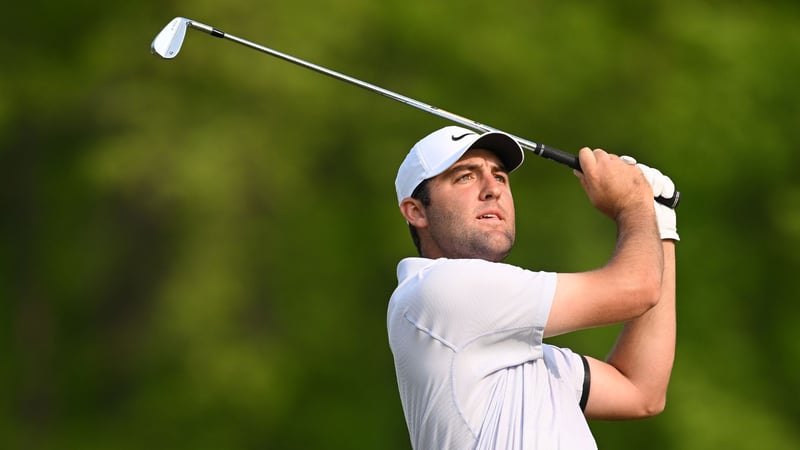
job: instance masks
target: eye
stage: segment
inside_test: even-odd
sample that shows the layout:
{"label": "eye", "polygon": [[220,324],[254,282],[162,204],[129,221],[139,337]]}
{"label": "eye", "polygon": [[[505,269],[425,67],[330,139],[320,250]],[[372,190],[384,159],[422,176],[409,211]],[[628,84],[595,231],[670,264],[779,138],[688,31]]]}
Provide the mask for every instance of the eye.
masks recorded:
{"label": "eye", "polygon": [[495,175],[495,179],[499,182],[505,184],[508,182],[508,178],[506,174],[502,173],[498,173],[496,174]]}
{"label": "eye", "polygon": [[470,172],[465,172],[467,173],[460,174],[456,176],[456,182],[463,182],[471,180],[473,178],[473,174]]}

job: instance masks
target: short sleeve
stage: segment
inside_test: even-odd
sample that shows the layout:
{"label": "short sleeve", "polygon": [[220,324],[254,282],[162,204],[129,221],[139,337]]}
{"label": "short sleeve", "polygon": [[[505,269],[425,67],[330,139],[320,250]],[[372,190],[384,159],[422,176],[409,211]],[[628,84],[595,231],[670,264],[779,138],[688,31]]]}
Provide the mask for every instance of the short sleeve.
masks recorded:
{"label": "short sleeve", "polygon": [[574,392],[575,400],[576,404],[584,403],[588,398],[589,381],[588,364],[583,356],[573,352],[567,348],[562,348],[544,344],[543,349],[544,359],[546,364],[560,379],[565,380],[568,384],[570,391]]}
{"label": "short sleeve", "polygon": [[441,258],[415,274],[412,282],[404,285],[404,317],[419,330],[459,354],[454,365],[470,369],[474,377],[484,376],[496,370],[542,358],[541,346],[545,327],[555,291],[556,274],[548,272],[534,272],[510,265],[473,259],[451,260]]}
{"label": "short sleeve", "polygon": [[555,273],[530,271],[506,264],[470,259],[466,260],[439,260],[421,275],[417,301],[410,305],[407,313],[418,325],[445,340],[455,347],[460,347],[477,337],[500,331],[523,329],[535,329],[543,334],[555,291],[556,277]]}

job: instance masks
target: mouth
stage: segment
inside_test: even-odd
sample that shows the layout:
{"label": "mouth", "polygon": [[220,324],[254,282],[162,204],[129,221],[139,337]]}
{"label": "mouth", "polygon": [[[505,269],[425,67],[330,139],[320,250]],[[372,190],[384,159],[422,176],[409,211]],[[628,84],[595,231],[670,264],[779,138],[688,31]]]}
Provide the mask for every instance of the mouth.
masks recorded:
{"label": "mouth", "polygon": [[477,216],[478,221],[479,220],[503,220],[502,216],[499,212],[495,211],[488,211]]}

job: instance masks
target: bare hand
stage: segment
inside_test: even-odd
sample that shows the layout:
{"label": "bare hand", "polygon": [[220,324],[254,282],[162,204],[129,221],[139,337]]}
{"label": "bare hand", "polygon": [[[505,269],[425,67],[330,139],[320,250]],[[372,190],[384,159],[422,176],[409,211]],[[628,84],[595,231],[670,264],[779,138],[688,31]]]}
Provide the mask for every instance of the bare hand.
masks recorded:
{"label": "bare hand", "polygon": [[625,211],[634,208],[652,208],[653,198],[652,188],[637,167],[621,160],[619,156],[608,153],[601,149],[592,150],[585,146],[580,151],[578,155],[582,171],[575,171],[590,201],[596,209],[615,220]]}

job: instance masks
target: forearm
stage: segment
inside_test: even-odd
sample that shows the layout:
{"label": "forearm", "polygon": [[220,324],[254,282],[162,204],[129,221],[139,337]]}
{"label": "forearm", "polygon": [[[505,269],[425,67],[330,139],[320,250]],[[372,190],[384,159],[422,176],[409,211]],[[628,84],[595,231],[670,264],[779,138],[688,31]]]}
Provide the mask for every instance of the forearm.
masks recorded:
{"label": "forearm", "polygon": [[636,289],[631,294],[648,304],[647,309],[655,303],[660,295],[659,291],[662,277],[664,260],[662,246],[654,218],[651,201],[646,207],[630,212],[626,218],[617,218],[617,244],[614,254],[607,264],[603,269],[609,279],[617,283],[627,283]]}
{"label": "forearm", "polygon": [[619,157],[597,150],[593,152],[584,147],[580,153],[582,172],[576,172],[592,204],[600,211],[616,222],[618,235],[615,251],[606,265],[599,269],[581,273],[559,274],[558,282],[545,331],[545,336],[552,336],[581,329],[623,322],[639,317],[657,304],[660,293],[664,260],[653,198],[653,191],[639,169],[621,161]]}
{"label": "forearm", "polygon": [[544,335],[548,337],[582,329],[625,322],[641,316],[657,304],[660,293],[663,268],[662,246],[652,211],[652,199],[640,208],[633,208],[623,216],[616,218],[618,233],[617,245],[614,254],[606,265],[593,271],[578,273],[559,273],[558,283]]}
{"label": "forearm", "polygon": [[675,284],[675,245],[673,241],[663,241],[663,271],[660,298],[658,304],[639,317],[626,323],[623,327],[617,342],[608,357],[607,362],[618,370],[641,394],[641,404],[645,415],[655,414],[664,408],[667,388],[674,360],[676,335]]}

